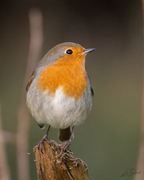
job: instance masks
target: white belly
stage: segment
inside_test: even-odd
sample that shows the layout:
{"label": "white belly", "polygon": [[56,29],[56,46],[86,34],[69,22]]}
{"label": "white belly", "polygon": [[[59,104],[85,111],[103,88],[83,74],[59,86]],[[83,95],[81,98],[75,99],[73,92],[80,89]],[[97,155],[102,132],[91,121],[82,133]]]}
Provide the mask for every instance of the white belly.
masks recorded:
{"label": "white belly", "polygon": [[55,128],[59,128],[63,129],[72,126],[78,125],[84,122],[92,106],[91,91],[89,87],[87,87],[87,91],[86,95],[83,95],[83,97],[77,100],[73,99],[75,98],[68,97],[63,94],[62,87],[59,88],[56,92],[54,96],[50,96],[48,95],[48,91],[43,92],[39,92],[35,86],[35,83],[32,83],[27,93],[27,104],[33,116],[39,124],[46,124],[50,125]]}

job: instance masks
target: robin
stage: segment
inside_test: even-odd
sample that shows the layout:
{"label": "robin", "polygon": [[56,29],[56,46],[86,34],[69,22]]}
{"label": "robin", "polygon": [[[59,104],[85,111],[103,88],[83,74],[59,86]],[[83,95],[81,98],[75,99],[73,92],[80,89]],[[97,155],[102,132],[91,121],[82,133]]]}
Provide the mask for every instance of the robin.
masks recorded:
{"label": "robin", "polygon": [[88,53],[96,49],[93,48],[87,49],[76,43],[70,42],[66,42],[57,45],[50,50],[48,52],[42,59],[38,64],[36,68],[32,74],[26,88],[27,92],[26,99],[28,107],[32,115],[36,120],[40,128],[44,128],[46,123],[49,125],[47,131],[45,135],[39,143],[38,146],[42,152],[42,144],[44,140],[50,143],[48,136],[48,133],[51,126],[59,129],[59,140],[64,143],[62,150],[65,151],[67,147],[69,147],[73,138],[74,127],[84,122],[91,109],[92,105],[92,97],[94,94],[90,82],[89,78],[85,69],[85,58]]}

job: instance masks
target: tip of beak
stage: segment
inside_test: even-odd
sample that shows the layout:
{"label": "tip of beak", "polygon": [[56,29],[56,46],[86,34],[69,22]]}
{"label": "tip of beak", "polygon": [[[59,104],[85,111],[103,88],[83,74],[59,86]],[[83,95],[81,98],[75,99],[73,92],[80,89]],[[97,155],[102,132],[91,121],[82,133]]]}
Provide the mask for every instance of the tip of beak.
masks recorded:
{"label": "tip of beak", "polygon": [[88,48],[90,49],[85,49],[82,53],[82,54],[86,54],[95,50],[95,48]]}

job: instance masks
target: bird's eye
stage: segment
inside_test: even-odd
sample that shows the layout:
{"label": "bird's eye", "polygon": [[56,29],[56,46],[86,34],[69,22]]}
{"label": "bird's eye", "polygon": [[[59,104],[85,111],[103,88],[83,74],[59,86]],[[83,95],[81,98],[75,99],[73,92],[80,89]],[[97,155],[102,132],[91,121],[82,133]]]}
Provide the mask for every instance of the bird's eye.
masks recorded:
{"label": "bird's eye", "polygon": [[70,49],[69,49],[65,52],[68,54],[72,54],[74,52]]}

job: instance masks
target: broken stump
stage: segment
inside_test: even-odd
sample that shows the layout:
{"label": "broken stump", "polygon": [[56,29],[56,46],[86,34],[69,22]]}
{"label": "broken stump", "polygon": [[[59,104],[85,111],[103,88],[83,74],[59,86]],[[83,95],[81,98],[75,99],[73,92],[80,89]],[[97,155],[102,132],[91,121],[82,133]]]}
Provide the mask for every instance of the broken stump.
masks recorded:
{"label": "broken stump", "polygon": [[43,153],[39,150],[37,146],[34,147],[35,158],[36,162],[36,166],[38,178],[38,180],[89,180],[88,173],[88,168],[87,166],[81,159],[77,158],[74,157],[72,151],[69,149],[62,153],[61,157],[59,157],[62,147],[62,145],[55,142],[56,141],[51,140],[49,145],[45,140],[42,145],[42,149]]}

